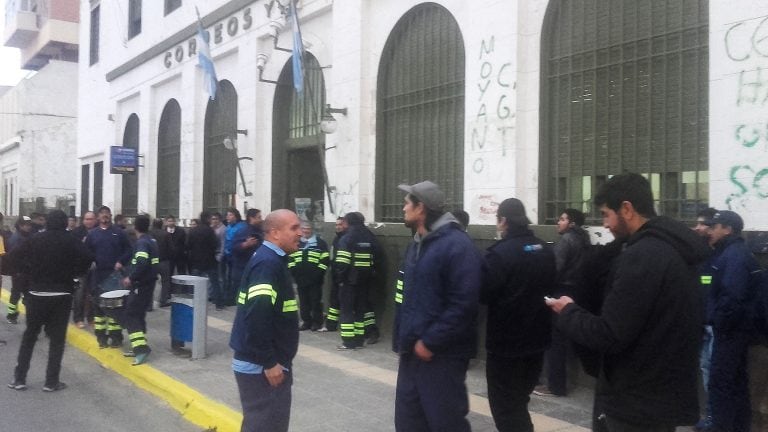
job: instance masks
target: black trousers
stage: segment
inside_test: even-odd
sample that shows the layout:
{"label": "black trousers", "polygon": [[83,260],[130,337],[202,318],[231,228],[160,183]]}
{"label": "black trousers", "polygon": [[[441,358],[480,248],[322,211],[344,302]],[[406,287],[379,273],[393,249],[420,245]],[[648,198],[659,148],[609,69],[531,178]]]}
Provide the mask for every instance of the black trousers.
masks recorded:
{"label": "black trousers", "polygon": [[743,332],[721,332],[714,329],[714,342],[711,362],[709,384],[709,401],[712,411],[712,420],[714,425],[725,431],[734,432],[745,432],[750,430],[751,418],[752,413],[751,408],[747,359],[748,350],[751,337],[749,333]]}
{"label": "black trousers", "polygon": [[90,275],[87,273],[77,278],[79,279],[79,283],[76,287],[73,297],[73,322],[93,321],[93,311],[91,307],[91,292],[89,279]]}
{"label": "black trousers", "polygon": [[400,355],[397,380],[395,410],[395,429],[399,432],[428,432],[432,431],[449,432],[468,432],[472,429],[466,418],[469,411],[469,403],[465,382],[468,365],[468,359],[458,359],[435,356],[428,363],[411,354]]}
{"label": "black trousers", "polygon": [[161,288],[160,295],[158,301],[161,304],[165,304],[170,300],[171,272],[170,262],[168,260],[164,260],[159,262],[158,269],[158,275],[161,280]]}
{"label": "black trousers", "polygon": [[311,325],[314,330],[322,326],[323,322],[322,309],[322,283],[318,284],[299,285],[298,288],[300,312],[301,319],[305,325]]}
{"label": "black trousers", "polygon": [[543,365],[543,352],[521,357],[503,357],[487,354],[486,373],[490,408],[497,428],[500,432],[530,432],[534,431],[528,410],[528,405],[531,393],[535,387]]}
{"label": "black trousers", "polygon": [[640,425],[629,423],[611,416],[606,416],[605,422],[608,432],[674,432],[676,428],[675,426],[663,425]]}
{"label": "black trousers", "polygon": [[[563,332],[557,328],[556,322],[553,322],[552,329],[552,341],[550,347],[546,352],[546,365],[547,387],[554,395],[564,396],[567,392],[567,357],[569,341]],[[553,319],[557,319],[556,315]]]}
{"label": "black trousers", "polygon": [[341,309],[340,318],[340,334],[344,345],[348,347],[356,347],[363,346],[365,334],[364,323],[364,315],[366,311],[367,303],[367,284],[356,285],[348,284],[344,284],[340,286],[339,295]]}
{"label": "black trousers", "polygon": [[326,328],[330,331],[335,331],[337,330],[340,312],[339,285],[332,281],[330,289],[329,297],[328,302],[328,308],[326,320]]}
{"label": "black trousers", "polygon": [[291,372],[285,372],[285,380],[277,387],[271,387],[264,374],[246,374],[235,372],[235,376],[238,387],[243,413],[243,420],[240,432],[288,432],[290,416],[292,376]]}
{"label": "black trousers", "polygon": [[35,345],[40,332],[43,328],[49,339],[49,352],[45,383],[48,387],[58,384],[65,342],[68,320],[72,304],[72,296],[68,294],[56,296],[40,296],[27,294],[24,301],[26,308],[26,322],[27,326],[22,337],[15,370],[15,381],[25,383]]}

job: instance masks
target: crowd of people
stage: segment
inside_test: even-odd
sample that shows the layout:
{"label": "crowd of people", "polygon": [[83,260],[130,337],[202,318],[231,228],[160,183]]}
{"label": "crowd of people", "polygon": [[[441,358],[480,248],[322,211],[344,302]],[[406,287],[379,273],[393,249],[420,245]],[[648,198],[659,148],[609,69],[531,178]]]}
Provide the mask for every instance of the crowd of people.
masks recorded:
{"label": "crowd of people", "polygon": [[[512,197],[499,203],[496,216],[500,238],[482,254],[467,235],[467,213],[446,211],[444,193],[431,181],[398,187],[404,192],[403,220],[414,236],[402,259],[395,288],[392,348],[399,358],[395,403],[396,431],[468,431],[469,404],[465,382],[469,360],[477,355],[479,309],[487,306],[485,338],[488,399],[498,431],[534,431],[528,408],[531,395],[566,396],[568,352],[575,352],[586,373],[596,377],[593,431],[673,431],[679,425],[694,425],[698,432],[741,432],[750,430],[751,409],[748,386],[747,351],[757,332],[753,313],[761,267],[742,239],[743,220],[735,211],[703,209],[693,230],[672,218],[656,215],[650,183],[641,175],[629,173],[611,177],[594,196],[594,203],[615,240],[605,245],[591,245],[581,210],[564,208],[556,226],[561,238],[553,245],[533,235],[523,202]],[[131,347],[123,354],[143,365],[151,351],[146,338],[146,312],[152,309],[156,279],[160,277],[159,307],[169,306],[171,275],[188,273],[209,278],[209,300],[219,309],[237,306],[230,342],[234,355],[232,363],[244,413],[242,430],[289,430],[293,358],[298,350],[299,331],[339,331],[339,351],[355,351],[380,338],[370,292],[381,269],[381,247],[359,211],[339,217],[331,247],[314,233],[312,224],[289,210],[275,210],[263,218],[260,209],[248,209],[243,221],[238,210],[230,207],[225,214],[203,212],[190,229],[178,228],[174,216],[150,221],[149,215],[136,216],[130,229],[120,225],[108,207],[85,213],[80,224],[60,211],[20,218],[13,234],[3,231],[3,272],[14,279],[6,320],[17,323],[19,298],[23,293],[28,317],[11,388],[23,390],[36,337],[44,327],[51,341],[44,391],[57,391],[67,386],[58,379],[69,313],[80,328],[91,322],[100,348],[123,347],[123,327],[127,328]],[[332,280],[327,309],[323,311],[323,287],[328,271]],[[701,376],[708,399],[700,414],[698,382]]]}

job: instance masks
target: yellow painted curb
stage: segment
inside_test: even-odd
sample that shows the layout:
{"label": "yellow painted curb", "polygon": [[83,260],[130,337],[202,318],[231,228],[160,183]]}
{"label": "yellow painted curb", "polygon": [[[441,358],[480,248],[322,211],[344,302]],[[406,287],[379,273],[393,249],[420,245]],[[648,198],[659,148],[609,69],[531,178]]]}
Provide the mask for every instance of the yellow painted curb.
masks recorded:
{"label": "yellow painted curb", "polygon": [[[114,349],[100,349],[92,334],[73,325],[68,325],[67,342],[71,345],[94,358],[104,367],[112,370],[123,376],[142,389],[156,396],[165,401],[182,415],[187,421],[207,429],[219,432],[238,432],[241,426],[242,414],[223,404],[212,400],[185,384],[176,380],[148,365],[132,366],[132,361],[122,356],[122,352]],[[6,304],[9,300],[9,293],[4,289],[0,294],[0,298]],[[24,306],[20,302],[18,311],[25,313]]]}

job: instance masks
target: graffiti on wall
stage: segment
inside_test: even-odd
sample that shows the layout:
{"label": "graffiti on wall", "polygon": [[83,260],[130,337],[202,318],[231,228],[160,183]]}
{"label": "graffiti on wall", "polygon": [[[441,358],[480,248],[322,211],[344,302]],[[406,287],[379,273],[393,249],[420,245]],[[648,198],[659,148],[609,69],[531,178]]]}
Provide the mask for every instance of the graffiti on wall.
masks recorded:
{"label": "graffiti on wall", "polygon": [[[750,19],[729,24],[723,41],[726,55],[736,70],[735,106],[739,117],[754,119],[754,114],[764,112],[768,107],[768,16],[757,19]],[[732,125],[731,146],[736,146],[738,159],[728,167],[729,194],[726,199],[726,204],[730,210],[747,211],[754,207],[755,201],[768,200],[768,121],[745,121]]]}
{"label": "graffiti on wall", "polygon": [[470,129],[471,171],[476,174],[481,174],[488,171],[492,163],[499,162],[499,157],[505,158],[510,152],[510,148],[514,141],[515,116],[514,99],[514,93],[516,89],[512,64],[507,60],[508,56],[497,56],[495,36],[481,40],[479,48],[479,71],[476,77],[476,84],[478,108],[470,117]]}

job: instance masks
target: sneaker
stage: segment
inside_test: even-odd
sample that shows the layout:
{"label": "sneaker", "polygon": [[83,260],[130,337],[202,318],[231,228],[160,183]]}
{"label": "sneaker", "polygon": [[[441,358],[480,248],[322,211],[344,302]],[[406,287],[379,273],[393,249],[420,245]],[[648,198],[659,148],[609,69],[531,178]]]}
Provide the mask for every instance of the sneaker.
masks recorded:
{"label": "sneaker", "polygon": [[327,332],[329,331],[327,327],[324,326],[320,328],[316,331],[321,332]]}
{"label": "sneaker", "polygon": [[358,349],[358,347],[352,347],[342,344],[341,344],[336,347],[336,349],[339,351],[353,351]]}
{"label": "sneaker", "polygon": [[131,364],[134,366],[140,365],[146,362],[147,358],[148,358],[149,352],[144,353],[137,354],[136,353],[134,362]]}
{"label": "sneaker", "polygon": [[60,382],[59,382],[53,385],[47,385],[47,384],[41,389],[46,392],[53,392],[65,389],[68,387],[66,383]]}
{"label": "sneaker", "polygon": [[18,323],[18,318],[14,316],[8,316],[7,319],[7,323],[10,324],[17,325]]}
{"label": "sneaker", "polygon": [[563,396],[554,393],[545,385],[539,385],[537,386],[536,386],[533,392],[535,395],[547,397],[556,397]]}
{"label": "sneaker", "polygon": [[21,391],[27,389],[27,385],[23,382],[19,381],[14,381],[10,383],[9,382],[8,387],[12,389]]}
{"label": "sneaker", "polygon": [[132,351],[126,351],[122,353],[123,357],[130,357],[128,358],[136,357],[136,354]]}
{"label": "sneaker", "polygon": [[83,321],[79,321],[75,323],[76,327],[80,329],[84,329],[86,326],[86,325]]}

